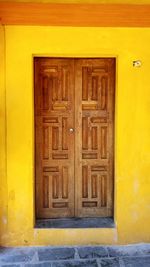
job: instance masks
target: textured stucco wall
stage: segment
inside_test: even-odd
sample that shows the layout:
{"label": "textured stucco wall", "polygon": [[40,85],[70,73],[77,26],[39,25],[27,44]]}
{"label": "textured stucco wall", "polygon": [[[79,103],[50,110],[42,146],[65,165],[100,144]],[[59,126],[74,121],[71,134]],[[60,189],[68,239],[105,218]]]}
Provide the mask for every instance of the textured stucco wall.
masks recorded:
{"label": "textured stucco wall", "polygon": [[4,236],[7,230],[7,187],[6,166],[6,101],[5,78],[5,31],[4,27],[0,25],[0,245],[1,243],[1,237],[3,232],[3,236]]}
{"label": "textured stucco wall", "polygon": [[[2,186],[1,204],[2,202],[1,221],[2,226],[1,235],[1,245],[19,245],[76,244],[125,243],[142,242],[150,241],[150,229],[149,225],[150,217],[150,140],[150,121],[149,117],[150,109],[150,84],[149,79],[150,51],[149,47],[150,39],[150,29],[138,28],[93,28],[49,27],[27,26],[5,26],[6,53],[6,109],[7,121],[4,120],[5,116],[5,85],[2,86],[2,109],[1,124],[3,128],[1,135],[4,140],[1,144],[3,157],[2,176]],[[45,56],[84,57],[99,57],[116,56],[117,60],[116,95],[115,134],[115,216],[116,228],[112,229],[46,229],[40,230],[34,229],[34,127],[33,120],[34,116],[33,103],[33,55]],[[7,180],[5,179],[5,145],[5,135],[7,139]],[[141,68],[133,68],[132,63],[134,59],[139,59],[143,62]],[[5,211],[5,205],[8,204],[7,214]],[[1,56],[4,49],[0,46]],[[5,133],[5,121],[6,122],[7,136]],[[2,29],[0,33],[3,39]],[[7,190],[8,192],[8,203],[7,200]]]}

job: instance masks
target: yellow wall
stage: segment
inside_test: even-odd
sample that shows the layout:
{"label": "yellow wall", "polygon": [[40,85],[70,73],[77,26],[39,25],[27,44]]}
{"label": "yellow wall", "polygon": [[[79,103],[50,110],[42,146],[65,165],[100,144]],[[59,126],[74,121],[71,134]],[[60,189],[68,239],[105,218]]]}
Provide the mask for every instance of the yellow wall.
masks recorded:
{"label": "yellow wall", "polygon": [[[6,186],[4,158],[2,169],[2,179],[3,191],[1,197],[3,207],[1,217],[2,217],[1,244],[5,246],[28,245],[65,244],[96,244],[146,242],[150,241],[150,229],[149,225],[150,219],[150,117],[150,51],[149,47],[150,41],[150,29],[130,28],[88,28],[20,26],[5,26],[6,50],[6,92],[7,122],[6,126],[7,134],[7,188]],[[98,57],[117,56],[117,64],[116,93],[115,138],[115,216],[116,228],[108,229],[34,229],[34,168],[33,99],[33,55],[82,57]],[[139,59],[143,62],[141,68],[133,68],[132,63],[134,59]],[[8,191],[8,211],[4,210],[7,203],[7,189]],[[3,99],[1,116],[4,115],[4,101]],[[1,95],[5,98],[4,84]],[[3,143],[0,143],[4,154],[5,150]],[[5,126],[1,134],[4,139]],[[4,118],[1,118],[1,123],[4,127]]]}
{"label": "yellow wall", "polygon": [[5,97],[6,99],[5,82],[5,32],[4,27],[0,25],[0,245],[1,243],[1,237],[3,232],[4,236],[7,230],[7,187],[6,168],[6,112]]}

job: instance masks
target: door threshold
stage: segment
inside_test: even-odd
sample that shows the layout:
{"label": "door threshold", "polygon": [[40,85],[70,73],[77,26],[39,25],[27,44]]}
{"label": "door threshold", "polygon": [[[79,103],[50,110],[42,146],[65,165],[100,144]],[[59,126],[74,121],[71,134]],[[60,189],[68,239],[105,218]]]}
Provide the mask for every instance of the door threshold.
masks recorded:
{"label": "door threshold", "polygon": [[35,228],[40,228],[44,229],[49,228],[113,228],[116,226],[112,217],[105,217],[87,218],[81,218],[77,217],[75,218],[66,218],[48,219],[37,219],[36,221]]}

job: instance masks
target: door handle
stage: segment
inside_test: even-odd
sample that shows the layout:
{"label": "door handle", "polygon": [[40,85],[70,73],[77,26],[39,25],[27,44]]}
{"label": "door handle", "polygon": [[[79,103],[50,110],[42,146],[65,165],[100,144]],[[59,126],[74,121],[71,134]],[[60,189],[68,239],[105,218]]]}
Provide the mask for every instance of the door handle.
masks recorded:
{"label": "door handle", "polygon": [[71,128],[69,130],[71,133],[75,131],[73,130],[75,129]]}

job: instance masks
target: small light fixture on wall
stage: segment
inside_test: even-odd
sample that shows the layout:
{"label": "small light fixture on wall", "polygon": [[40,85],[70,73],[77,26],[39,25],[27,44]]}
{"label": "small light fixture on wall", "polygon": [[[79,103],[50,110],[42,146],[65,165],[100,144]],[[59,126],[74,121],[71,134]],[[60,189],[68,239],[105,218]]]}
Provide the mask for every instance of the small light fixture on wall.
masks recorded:
{"label": "small light fixture on wall", "polygon": [[140,60],[134,60],[133,63],[133,67],[141,67],[142,63]]}

